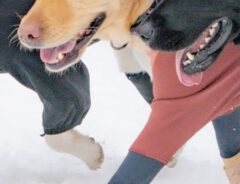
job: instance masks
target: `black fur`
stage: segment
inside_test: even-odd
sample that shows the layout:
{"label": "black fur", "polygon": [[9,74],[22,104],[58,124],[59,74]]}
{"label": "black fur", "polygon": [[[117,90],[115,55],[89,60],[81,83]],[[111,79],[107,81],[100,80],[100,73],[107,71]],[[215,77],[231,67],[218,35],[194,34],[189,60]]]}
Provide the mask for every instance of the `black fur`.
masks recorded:
{"label": "black fur", "polygon": [[[156,50],[171,51],[176,51],[184,48],[192,44],[201,35],[204,30],[216,20],[223,17],[227,17],[232,21],[233,26],[231,34],[228,39],[228,43],[234,41],[236,45],[240,43],[240,37],[238,37],[240,30],[240,0],[165,0],[155,9],[153,13],[148,16],[137,25],[132,28],[132,31],[136,32],[149,46]],[[226,43],[213,55],[211,55],[211,60],[202,70],[206,69],[214,62],[221,52],[223,48],[227,43]],[[193,74],[200,71],[192,71]]]}
{"label": "black fur", "polygon": [[[82,63],[78,65],[75,69],[71,69],[62,76],[50,75],[46,72],[43,64],[40,59],[38,52],[26,52],[22,51],[21,52],[16,42],[9,43],[11,39],[16,32],[15,29],[20,20],[16,14],[23,15],[27,12],[34,2],[34,0],[0,0],[0,73],[8,73],[23,85],[35,91],[40,98],[43,104],[43,116],[42,114],[44,130],[45,134],[57,134],[68,130],[80,124],[88,111],[91,103],[90,99],[89,76],[87,67]],[[1,89],[9,87],[7,86],[1,86]]]}

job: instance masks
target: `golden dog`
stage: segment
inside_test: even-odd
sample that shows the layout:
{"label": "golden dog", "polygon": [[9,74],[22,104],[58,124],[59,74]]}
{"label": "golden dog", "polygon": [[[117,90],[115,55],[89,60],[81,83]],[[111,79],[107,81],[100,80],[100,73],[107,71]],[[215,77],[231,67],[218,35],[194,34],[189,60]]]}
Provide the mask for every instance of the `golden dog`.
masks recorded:
{"label": "golden dog", "polygon": [[[151,72],[150,59],[147,54],[149,48],[137,37],[130,33],[130,29],[139,16],[147,10],[152,4],[154,0],[50,0],[36,0],[35,4],[23,18],[18,31],[18,36],[22,45],[30,49],[40,49],[40,56],[45,65],[47,70],[51,72],[60,72],[65,70],[80,61],[81,56],[84,51],[93,41],[97,39],[110,41],[115,51],[121,72],[134,73],[145,71],[151,76]],[[84,136],[73,130],[57,135],[46,135],[45,139],[48,145],[57,151],[71,154],[83,160],[88,165],[90,169],[95,169],[99,168],[103,160],[103,156],[101,146],[88,137]]]}
{"label": "golden dog", "polygon": [[[18,33],[21,44],[28,48],[40,49],[42,61],[45,62],[46,69],[51,72],[60,72],[75,64],[79,61],[82,54],[88,45],[90,45],[93,40],[97,39],[110,41],[115,47],[128,46],[123,50],[126,52],[116,52],[119,59],[120,68],[122,71],[132,73],[144,70],[151,73],[151,69],[149,59],[146,54],[148,49],[140,39],[130,33],[130,27],[142,13],[148,9],[153,2],[153,0],[83,0],[37,0],[26,16],[22,19]],[[122,56],[127,54],[129,55],[127,61]]]}

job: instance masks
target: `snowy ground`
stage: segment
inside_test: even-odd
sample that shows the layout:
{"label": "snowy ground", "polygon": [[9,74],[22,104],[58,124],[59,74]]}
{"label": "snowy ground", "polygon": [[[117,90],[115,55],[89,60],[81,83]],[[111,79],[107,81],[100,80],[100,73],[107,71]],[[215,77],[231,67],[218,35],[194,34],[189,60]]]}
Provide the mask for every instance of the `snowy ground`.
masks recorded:
{"label": "snowy ground", "polygon": [[[120,164],[126,154],[129,147],[145,124],[148,118],[150,111],[149,107],[131,84],[127,80],[124,75],[118,72],[117,65],[111,50],[107,43],[101,43],[88,49],[83,59],[89,68],[91,79],[92,107],[83,124],[78,130],[85,134],[93,136],[103,146],[105,154],[105,161],[101,169],[95,172],[91,171],[79,160],[70,156],[57,153],[48,148],[40,135],[42,131],[41,118],[42,106],[36,94],[17,83],[14,79],[7,75],[0,75],[0,99],[1,103],[0,110],[0,120],[1,124],[0,133],[0,184],[106,184],[109,179]],[[220,159],[213,129],[210,124],[197,134],[188,144],[180,158],[177,167],[173,169],[165,169],[158,175],[152,184],[226,184],[227,181],[222,169],[222,163]]]}

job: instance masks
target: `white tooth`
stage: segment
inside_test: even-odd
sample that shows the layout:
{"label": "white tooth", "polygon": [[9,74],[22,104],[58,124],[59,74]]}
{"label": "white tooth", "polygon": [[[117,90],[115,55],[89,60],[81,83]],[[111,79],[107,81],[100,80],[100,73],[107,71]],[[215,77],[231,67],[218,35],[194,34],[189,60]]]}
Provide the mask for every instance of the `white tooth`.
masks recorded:
{"label": "white tooth", "polygon": [[183,62],[183,65],[186,66],[190,64],[191,64],[191,60],[187,60]]}
{"label": "white tooth", "polygon": [[200,45],[200,49],[202,49],[206,46],[203,44],[202,44]]}
{"label": "white tooth", "polygon": [[190,60],[194,60],[195,56],[189,52],[186,54],[187,56]]}
{"label": "white tooth", "polygon": [[210,43],[208,42],[212,39],[209,37],[208,37],[206,38],[205,39],[205,43]]}
{"label": "white tooth", "polygon": [[219,26],[219,23],[217,22],[210,27],[215,28]]}
{"label": "white tooth", "polygon": [[211,36],[215,33],[215,29],[214,28],[210,28],[210,30],[209,31]]}
{"label": "white tooth", "polygon": [[62,60],[64,57],[65,56],[61,53],[59,53],[58,56],[58,60]]}

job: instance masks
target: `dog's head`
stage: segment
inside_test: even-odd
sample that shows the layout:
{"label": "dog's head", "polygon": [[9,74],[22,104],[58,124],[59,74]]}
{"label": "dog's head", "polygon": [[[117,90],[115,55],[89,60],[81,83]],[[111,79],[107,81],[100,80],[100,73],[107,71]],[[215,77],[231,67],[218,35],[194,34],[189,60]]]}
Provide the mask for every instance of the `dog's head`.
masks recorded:
{"label": "dog's head", "polygon": [[26,16],[24,16],[19,27],[18,35],[22,45],[28,48],[40,49],[40,55],[43,62],[45,63],[46,67],[49,71],[56,72],[62,71],[78,62],[82,53],[85,49],[93,40],[97,31],[101,26],[105,19],[106,1],[84,0],[37,0]]}
{"label": "dog's head", "polygon": [[94,40],[96,32],[98,31],[105,19],[106,15],[105,13],[106,9],[106,1],[84,0],[37,0],[26,16],[23,17],[18,32],[19,38],[22,44],[27,48],[40,49],[40,56],[46,67],[51,72],[58,72],[62,71],[78,62],[80,59],[81,55],[87,46]]}
{"label": "dog's head", "polygon": [[156,7],[150,11],[149,10],[141,17],[139,19],[133,27],[132,31],[136,32],[148,45],[154,49],[166,51],[177,51],[183,49],[178,55],[181,60],[181,64],[186,72],[190,74],[203,71],[211,65],[216,59],[226,44],[226,43],[231,42],[240,34],[240,5],[239,0],[158,0]]}
{"label": "dog's head", "polygon": [[[36,0],[36,2],[27,14],[22,19],[18,32],[19,39],[23,46],[34,49],[40,49],[40,55],[42,60],[45,64],[48,71],[53,72],[58,72],[62,71],[78,62],[82,54],[86,48],[97,39],[112,40],[112,36],[118,42],[127,42],[131,36],[130,27],[141,13],[152,3],[152,0],[147,0],[146,2],[139,0],[130,0],[127,4],[125,0],[50,0]],[[135,14],[131,13],[137,7],[138,7]],[[143,3],[146,8],[141,8]]]}

